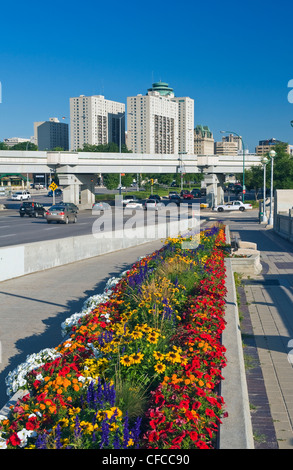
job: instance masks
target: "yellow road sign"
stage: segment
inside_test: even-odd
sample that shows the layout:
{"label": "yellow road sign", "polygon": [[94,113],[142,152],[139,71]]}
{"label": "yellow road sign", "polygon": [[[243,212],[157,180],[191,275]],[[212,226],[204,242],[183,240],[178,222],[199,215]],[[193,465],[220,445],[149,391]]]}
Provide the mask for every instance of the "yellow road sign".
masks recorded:
{"label": "yellow road sign", "polygon": [[49,186],[49,188],[53,191],[55,191],[58,187],[55,182],[52,182]]}

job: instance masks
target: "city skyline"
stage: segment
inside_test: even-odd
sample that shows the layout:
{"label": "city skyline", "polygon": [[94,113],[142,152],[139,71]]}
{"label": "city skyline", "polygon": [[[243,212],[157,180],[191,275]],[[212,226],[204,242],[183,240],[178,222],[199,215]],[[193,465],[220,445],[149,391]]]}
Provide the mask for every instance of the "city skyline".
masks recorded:
{"label": "city skyline", "polygon": [[[69,124],[69,98],[83,94],[89,96],[101,94],[107,99],[127,104],[127,97],[145,93],[152,83],[161,80],[170,84],[176,96],[188,96],[194,100],[194,125],[208,126],[217,142],[222,138],[221,130],[234,131],[242,136],[246,147],[253,153],[260,140],[275,138],[289,143],[293,142],[293,129],[289,123],[293,118],[293,103],[289,103],[288,96],[291,89],[288,85],[293,76],[290,60],[291,54],[290,22],[292,5],[282,0],[277,7],[261,1],[257,3],[248,0],[243,6],[230,1],[220,3],[211,1],[208,10],[203,3],[183,2],[181,16],[178,9],[157,4],[154,10],[130,1],[124,3],[112,2],[111,6],[88,3],[91,8],[93,23],[89,23],[87,10],[77,10],[79,4],[65,1],[60,6],[58,21],[59,29],[55,30],[52,25],[56,19],[54,9],[48,11],[34,1],[18,7],[13,13],[13,22],[4,21],[1,29],[0,78],[2,89],[2,99],[0,105],[0,139],[15,137],[30,138],[33,134],[33,121],[47,121],[50,116],[56,116]],[[2,5],[3,18],[12,15],[12,6]]]}

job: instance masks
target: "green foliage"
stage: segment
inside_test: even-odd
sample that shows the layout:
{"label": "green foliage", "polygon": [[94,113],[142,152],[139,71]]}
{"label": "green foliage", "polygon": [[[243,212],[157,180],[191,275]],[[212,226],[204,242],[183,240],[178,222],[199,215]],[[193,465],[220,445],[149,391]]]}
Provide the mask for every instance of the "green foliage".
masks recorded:
{"label": "green foliage", "polygon": [[[273,185],[274,189],[293,189],[293,159],[287,152],[287,143],[278,143],[273,148],[277,154],[274,160]],[[261,165],[252,168],[249,170],[245,171],[245,186],[249,189],[253,189],[257,190],[263,187],[263,179],[264,175],[263,166]],[[270,188],[271,180],[271,160],[268,154],[266,156],[269,160],[266,167],[266,188]],[[242,181],[242,175],[239,180]]]}
{"label": "green foliage", "polygon": [[30,150],[37,151],[38,149],[38,147],[34,144],[30,142],[21,142],[9,148],[9,150]]}
{"label": "green foliage", "polygon": [[[118,153],[119,151],[119,146],[115,143],[109,143],[107,144],[94,145],[88,144],[84,144],[83,149],[79,148],[77,152],[91,152],[112,153]],[[131,151],[127,149],[126,145],[124,143],[121,147],[121,153],[131,153]]]}

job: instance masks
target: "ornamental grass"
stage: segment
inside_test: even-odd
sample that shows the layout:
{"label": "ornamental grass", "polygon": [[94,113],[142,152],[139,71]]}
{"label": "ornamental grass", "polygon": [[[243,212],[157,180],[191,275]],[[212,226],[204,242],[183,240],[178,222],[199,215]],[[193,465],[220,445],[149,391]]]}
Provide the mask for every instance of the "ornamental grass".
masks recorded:
{"label": "ornamental grass", "polygon": [[28,357],[26,362],[8,375],[6,382],[9,395],[21,389],[25,395],[11,409],[8,417],[0,416],[0,448],[48,449],[189,449],[216,448],[219,426],[224,415],[224,402],[220,394],[222,371],[226,364],[225,349],[221,342],[221,335],[225,325],[224,313],[225,303],[225,235],[223,226],[219,225],[202,232],[194,237],[190,236],[185,241],[197,240],[198,246],[192,249],[182,249],[182,237],[168,239],[161,249],[139,260],[118,278],[109,280],[104,293],[88,299],[82,311],[74,315],[62,324],[65,337],[60,345]]}

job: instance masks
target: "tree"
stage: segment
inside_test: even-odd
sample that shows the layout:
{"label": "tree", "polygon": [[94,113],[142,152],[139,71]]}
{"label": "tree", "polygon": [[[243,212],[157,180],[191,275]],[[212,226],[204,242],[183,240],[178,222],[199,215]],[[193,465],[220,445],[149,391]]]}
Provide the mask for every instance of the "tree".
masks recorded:
{"label": "tree", "polygon": [[[273,189],[293,189],[293,159],[287,152],[287,143],[278,143],[273,148],[277,154],[274,160]],[[256,193],[255,196],[257,200],[257,194],[260,188],[263,188],[263,179],[264,173],[262,164],[245,171],[245,186],[249,189],[255,189]],[[269,189],[271,182],[271,159],[268,153],[265,155],[268,159],[266,170],[266,188]]]}
{"label": "tree", "polygon": [[15,146],[10,147],[10,150],[30,150],[37,151],[38,149],[38,147],[34,144],[30,142],[20,142],[20,143],[13,145]]}
{"label": "tree", "polygon": [[3,142],[0,142],[0,150],[8,150],[9,149],[7,145]]}
{"label": "tree", "polygon": [[[114,153],[118,153],[119,151],[119,146],[115,143],[111,143],[95,145],[85,143],[82,149],[78,148],[78,152],[87,152]],[[121,153],[131,153],[131,152],[124,143],[121,147]]]}
{"label": "tree", "polygon": [[108,173],[103,175],[103,182],[107,189],[117,189],[119,184],[119,174],[113,173]]}

